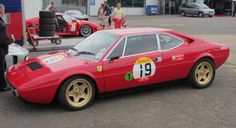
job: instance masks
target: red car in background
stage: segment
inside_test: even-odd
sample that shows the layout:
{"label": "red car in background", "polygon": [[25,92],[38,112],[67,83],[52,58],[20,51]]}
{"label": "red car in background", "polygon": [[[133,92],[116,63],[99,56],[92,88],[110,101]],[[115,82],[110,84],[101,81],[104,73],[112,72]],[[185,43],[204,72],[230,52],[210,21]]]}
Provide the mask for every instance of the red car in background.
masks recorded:
{"label": "red car in background", "polygon": [[[86,37],[97,31],[102,29],[103,28],[99,25],[95,24],[95,23],[83,20],[78,20],[68,15],[63,14],[59,13],[56,13],[56,19],[55,19],[57,23],[56,24],[56,34],[59,36],[76,36],[81,35]],[[37,26],[36,27],[36,29],[39,25],[39,17],[34,17],[36,18],[27,19],[26,21],[26,25],[28,28]]]}
{"label": "red car in background", "polygon": [[66,108],[70,110],[79,110],[87,107],[93,100],[96,94],[104,93],[141,86],[165,82],[180,79],[187,78],[191,86],[195,88],[205,88],[211,85],[214,80],[216,69],[225,63],[229,55],[230,48],[223,44],[205,41],[201,39],[183,34],[172,30],[153,28],[135,28],[131,29],[107,30],[97,32],[87,38],[69,50],[50,54],[30,59],[19,64],[13,66],[7,71],[6,76],[9,86],[15,95],[28,102],[39,103],[46,104],[52,102],[54,98],[58,98],[61,104]]}

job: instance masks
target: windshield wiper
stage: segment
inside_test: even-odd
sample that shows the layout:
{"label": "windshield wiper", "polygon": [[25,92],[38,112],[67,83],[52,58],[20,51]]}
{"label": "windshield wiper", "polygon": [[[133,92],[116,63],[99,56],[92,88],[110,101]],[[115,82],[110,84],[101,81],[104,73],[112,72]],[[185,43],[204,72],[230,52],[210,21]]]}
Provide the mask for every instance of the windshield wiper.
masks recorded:
{"label": "windshield wiper", "polygon": [[87,51],[78,51],[78,55],[85,54],[92,55],[96,55],[94,53]]}
{"label": "windshield wiper", "polygon": [[96,55],[94,53],[87,51],[78,51],[78,50],[74,48],[70,48],[70,50],[76,51],[78,56],[82,54],[92,55]]}

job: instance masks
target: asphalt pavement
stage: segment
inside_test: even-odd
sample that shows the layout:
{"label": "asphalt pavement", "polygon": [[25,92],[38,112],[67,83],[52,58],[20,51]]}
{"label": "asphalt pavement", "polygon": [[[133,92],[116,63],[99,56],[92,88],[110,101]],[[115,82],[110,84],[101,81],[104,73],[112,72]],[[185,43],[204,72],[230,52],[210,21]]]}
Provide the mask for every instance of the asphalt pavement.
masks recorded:
{"label": "asphalt pavement", "polygon": [[[129,27],[162,27],[177,30],[191,35],[198,36],[210,41],[214,41],[224,43],[229,45],[231,49],[231,54],[227,63],[217,70],[216,78],[212,86],[206,89],[194,89],[189,86],[186,81],[182,80],[131,90],[118,92],[118,93],[101,96],[95,99],[95,102],[87,109],[75,112],[70,112],[66,111],[56,102],[49,105],[26,104],[15,97],[9,92],[0,93],[0,128],[43,128],[73,128],[77,127],[84,128],[167,128],[235,128],[236,126],[236,67],[236,43],[234,43],[236,39],[236,18],[228,17],[199,18],[191,17],[169,16],[132,16],[127,18],[127,20]],[[42,52],[32,52],[29,56],[34,57],[51,52],[49,51]],[[78,41],[82,39],[80,38],[73,38],[74,41]],[[62,39],[70,43],[70,39]]]}

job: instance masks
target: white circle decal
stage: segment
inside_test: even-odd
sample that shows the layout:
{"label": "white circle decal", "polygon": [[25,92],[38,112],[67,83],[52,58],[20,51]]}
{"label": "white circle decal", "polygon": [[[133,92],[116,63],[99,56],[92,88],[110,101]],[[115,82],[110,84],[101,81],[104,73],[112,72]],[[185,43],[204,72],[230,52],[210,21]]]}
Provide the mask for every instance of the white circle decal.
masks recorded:
{"label": "white circle decal", "polygon": [[153,76],[154,76],[156,69],[155,62],[154,64],[153,60],[147,57],[143,57],[138,59],[137,59],[133,67],[133,75],[134,79],[139,79],[143,80],[148,79]]}

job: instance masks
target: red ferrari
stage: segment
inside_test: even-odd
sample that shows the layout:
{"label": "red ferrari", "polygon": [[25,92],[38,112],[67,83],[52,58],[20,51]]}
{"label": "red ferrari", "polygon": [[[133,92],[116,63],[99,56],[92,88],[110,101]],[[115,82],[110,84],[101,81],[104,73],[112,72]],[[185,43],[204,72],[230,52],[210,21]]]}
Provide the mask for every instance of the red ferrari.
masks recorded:
{"label": "red ferrari", "polygon": [[[82,20],[78,20],[70,16],[64,14],[58,13],[56,13],[56,22],[57,20],[56,29],[56,34],[59,36],[76,36],[81,35],[86,37],[97,31],[102,29],[102,27],[101,26],[96,24],[92,22]],[[34,26],[39,26],[39,17],[34,17],[36,18],[33,18],[26,20],[26,25],[27,27]]]}
{"label": "red ferrari", "polygon": [[15,95],[28,102],[46,104],[52,102],[56,97],[64,107],[70,110],[79,110],[87,107],[93,100],[96,94],[106,93],[118,90],[153,84],[186,78],[189,80],[189,84],[195,88],[205,88],[211,85],[214,80],[216,69],[225,63],[229,55],[230,50],[228,46],[212,42],[208,42],[201,39],[183,34],[172,30],[155,28],[134,28],[130,29],[110,30],[99,31],[93,34],[69,50],[50,54],[30,59],[14,66],[10,67],[6,74],[6,78],[11,88]]}

